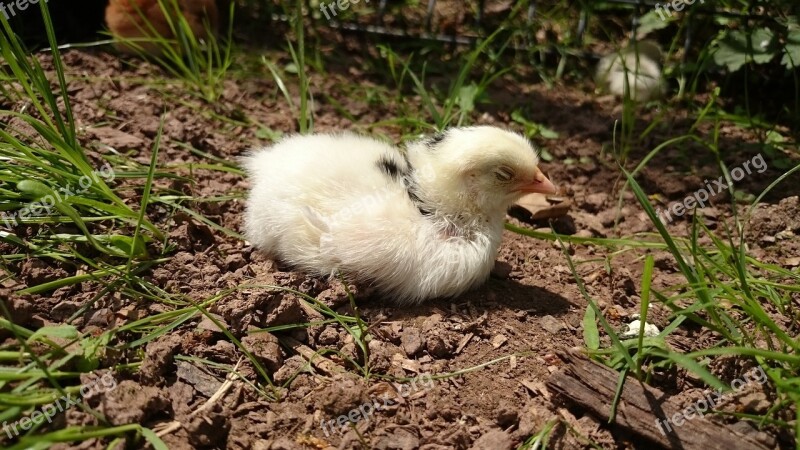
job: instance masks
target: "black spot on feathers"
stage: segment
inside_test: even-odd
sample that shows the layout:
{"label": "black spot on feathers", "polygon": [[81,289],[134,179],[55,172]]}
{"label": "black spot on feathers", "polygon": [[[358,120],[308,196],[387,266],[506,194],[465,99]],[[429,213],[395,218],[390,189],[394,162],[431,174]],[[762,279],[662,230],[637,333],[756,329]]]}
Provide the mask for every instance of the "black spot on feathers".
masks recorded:
{"label": "black spot on feathers", "polygon": [[377,162],[377,167],[392,178],[394,180],[398,180],[403,173],[397,163],[393,160],[386,156],[382,156]]}
{"label": "black spot on feathers", "polygon": [[431,209],[427,207],[416,192],[415,185],[407,183],[406,187],[408,195],[411,200],[415,205],[422,216],[431,216],[433,213]]}
{"label": "black spot on feathers", "polygon": [[434,148],[437,144],[441,143],[445,138],[446,136],[445,132],[439,132],[430,137],[426,142],[426,146],[430,149]]}

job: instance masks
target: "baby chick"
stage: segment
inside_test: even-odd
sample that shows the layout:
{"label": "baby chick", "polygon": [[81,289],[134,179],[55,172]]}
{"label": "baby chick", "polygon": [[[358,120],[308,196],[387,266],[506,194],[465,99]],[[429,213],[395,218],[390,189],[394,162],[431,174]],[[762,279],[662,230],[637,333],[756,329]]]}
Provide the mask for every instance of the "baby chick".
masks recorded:
{"label": "baby chick", "polygon": [[538,167],[538,156],[530,143],[520,135],[493,127],[481,126],[452,129],[412,143],[404,150],[374,139],[351,134],[296,136],[289,137],[270,148],[256,150],[245,158],[245,166],[252,184],[246,211],[244,231],[248,241],[272,257],[305,271],[325,276],[341,273],[353,282],[370,284],[383,294],[404,303],[418,303],[426,299],[458,295],[483,283],[492,269],[501,239],[507,209],[519,197],[528,192],[555,193],[556,189]]}
{"label": "baby chick", "polygon": [[[105,13],[107,26],[115,37],[129,39],[151,38],[155,36],[159,36],[169,39],[175,39],[173,31],[158,0],[110,0]],[[192,32],[198,39],[206,37],[208,27],[214,33],[218,28],[218,13],[215,0],[178,0],[177,4],[181,13],[185,18]],[[158,56],[162,50],[157,44],[143,41],[135,43],[149,54]],[[116,48],[126,53],[137,54],[136,49],[124,44],[118,44]],[[172,0],[162,0],[166,11],[172,11]],[[173,26],[177,26],[177,18],[171,18]]]}
{"label": "baby chick", "polygon": [[665,93],[660,64],[662,57],[661,49],[654,41],[644,40],[639,42],[634,46],[623,49],[618,52],[607,55],[599,61],[596,72],[596,80],[598,87],[619,97],[624,98],[628,92],[631,100],[638,102],[645,102],[662,97]]}

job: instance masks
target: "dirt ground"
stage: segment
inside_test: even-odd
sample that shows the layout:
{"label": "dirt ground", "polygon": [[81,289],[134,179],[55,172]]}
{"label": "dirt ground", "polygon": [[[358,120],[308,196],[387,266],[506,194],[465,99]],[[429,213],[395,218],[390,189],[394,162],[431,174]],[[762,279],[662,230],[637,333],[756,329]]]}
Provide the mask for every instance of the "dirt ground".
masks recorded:
{"label": "dirt ground", "polygon": [[[226,373],[176,356],[195,357],[237,368],[251,383],[259,377],[234,344],[207,319],[192,319],[137,349],[121,346],[142,336],[119,333],[102,361],[102,367],[142,361],[137,370],[113,373],[120,385],[109,394],[86,399],[113,424],[136,422],[158,430],[176,419],[184,425],[162,437],[170,448],[290,449],[331,448],[504,450],[515,448],[554,418],[562,420],[553,432],[552,448],[586,448],[590,441],[602,448],[651,448],[646,444],[550,396],[544,383],[560,365],[559,353],[583,345],[581,321],[587,305],[558,245],[506,232],[494,274],[486,285],[459,298],[401,308],[363,292],[355,294],[362,318],[370,325],[369,364],[373,375],[368,382],[339,355],[359,356],[355,342],[339,324],[324,324],[272,333],[248,334],[249,330],[322,320],[319,314],[302,306],[294,293],[256,288],[234,291],[209,308],[266,368],[277,385],[287,384],[280,401],[270,401],[240,379],[205,411],[191,415],[221,387]],[[129,64],[100,50],[70,50],[63,55],[71,78],[69,93],[83,145],[96,155],[116,150],[147,166],[162,113],[166,113],[159,169],[187,177],[160,180],[158,185],[199,198],[244,194],[249,184],[239,174],[188,167],[210,161],[178,144],[186,143],[220,160],[233,161],[249,148],[270,144],[253,127],[227,121],[243,112],[266,127],[288,133],[296,130],[293,114],[268,75],[229,81],[218,105],[205,105],[182,94],[180,88],[152,86],[144,81],[165,74],[149,63]],[[582,236],[613,237],[655,231],[630,192],[618,204],[619,171],[609,151],[619,107],[615,99],[595,96],[590,86],[527,84],[509,76],[494,85],[479,123],[517,128],[508,114],[520,105],[533,105],[531,119],[560,133],[558,139],[540,141],[555,158],[541,166],[553,181],[565,187],[573,205],[567,216],[553,223],[558,232]],[[170,293],[185,293],[197,303],[240,284],[268,284],[297,289],[342,312],[352,312],[342,284],[285,271],[241,241],[183,212],[152,206],[147,215],[169,234],[170,260],[146,272],[148,281]],[[61,323],[98,294],[102,285],[90,281],[37,296],[16,296],[13,291],[77,273],[75,267],[30,260],[9,265],[17,280],[0,287],[0,296],[8,296],[15,322],[31,328]],[[569,248],[588,289],[614,328],[625,329],[639,310],[640,252],[621,252],[607,259],[608,249],[574,244]],[[752,253],[764,261],[782,265],[797,264],[798,240],[785,234],[800,233],[800,194],[797,182],[769,197],[752,220],[748,237]],[[689,145],[666,151],[652,161],[639,179],[647,192],[666,200],[679,200],[702,186],[704,178],[716,178],[713,160]],[[359,69],[357,58],[345,67],[330,66],[324,76],[312,75],[312,90],[328,93],[364,125],[396,116],[396,111],[350,94],[347,86],[386,83]],[[168,305],[106,293],[72,323],[84,332],[99,332],[169,309]],[[182,204],[229,230],[241,231],[243,203],[241,198],[216,201],[189,201]],[[658,114],[670,115],[641,147],[646,148],[688,129],[693,120],[687,111],[642,110],[642,125]],[[702,395],[701,382],[676,369],[652,383],[689,404]],[[722,145],[731,166],[753,157],[744,143],[756,140],[744,130],[731,127],[722,130]],[[326,98],[317,98],[315,131],[341,130],[353,127]],[[655,290],[683,283],[670,256],[656,252]],[[712,337],[694,326],[681,326],[668,339],[670,346],[689,351]],[[314,351],[332,349],[325,357],[347,373],[309,366],[303,357],[283,344],[295,341]],[[722,193],[702,213],[712,229],[727,220],[731,201]],[[352,429],[320,426],[366,404],[377,408]],[[782,173],[773,167],[744,179],[738,189],[755,194]],[[741,392],[723,407],[729,410],[756,409],[770,392]],[[730,381],[748,369],[738,361],[721,361],[711,366],[717,375]],[[753,433],[768,447],[786,447],[789,438],[745,426],[742,432]],[[51,426],[96,423],[93,417],[74,407]],[[669,310],[654,305],[649,321],[662,329],[668,322]],[[122,197],[134,204],[140,201],[141,189],[126,189],[124,179],[115,181]],[[107,442],[93,439],[78,446],[60,445],[54,448],[104,449]],[[416,378],[418,383],[402,390],[382,377]],[[686,233],[690,219],[684,216],[669,226],[676,234]],[[528,223],[510,217],[512,223],[535,229],[550,227],[546,222]],[[461,376],[433,379],[426,376],[476,369]],[[396,128],[380,130],[399,139]],[[20,226],[15,231],[24,236],[33,231]]]}

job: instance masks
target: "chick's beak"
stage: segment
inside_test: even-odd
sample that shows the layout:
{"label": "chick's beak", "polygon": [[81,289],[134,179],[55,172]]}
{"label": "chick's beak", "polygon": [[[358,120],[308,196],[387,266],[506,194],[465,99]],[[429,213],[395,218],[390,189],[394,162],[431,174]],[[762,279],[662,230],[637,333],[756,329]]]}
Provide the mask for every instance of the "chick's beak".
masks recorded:
{"label": "chick's beak", "polygon": [[540,169],[536,168],[534,179],[532,182],[527,182],[518,187],[516,190],[520,192],[527,193],[556,194],[558,191],[551,181],[542,173]]}

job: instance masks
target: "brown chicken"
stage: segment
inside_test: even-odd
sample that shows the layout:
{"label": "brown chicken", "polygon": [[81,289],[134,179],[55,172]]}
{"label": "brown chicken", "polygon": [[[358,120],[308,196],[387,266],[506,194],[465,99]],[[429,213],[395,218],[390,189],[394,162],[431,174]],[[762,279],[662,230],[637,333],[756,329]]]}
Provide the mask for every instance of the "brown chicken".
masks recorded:
{"label": "brown chicken", "polygon": [[[105,17],[108,28],[115,37],[128,39],[151,38],[155,35],[169,39],[175,38],[164,10],[172,12],[172,0],[162,0],[164,7],[160,5],[158,0],[111,0],[105,11]],[[215,0],[177,0],[177,4],[193,33],[198,39],[207,37],[209,27],[212,32],[216,32],[218,28],[218,12]],[[144,42],[136,42],[147,54],[156,55],[161,54],[161,48],[156,43]],[[136,49],[123,43],[118,43],[117,48],[124,52],[134,54],[138,53]],[[175,17],[170,16],[174,27],[178,25]]]}

